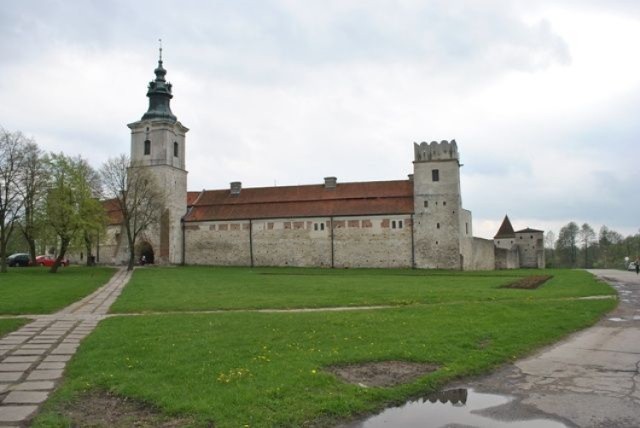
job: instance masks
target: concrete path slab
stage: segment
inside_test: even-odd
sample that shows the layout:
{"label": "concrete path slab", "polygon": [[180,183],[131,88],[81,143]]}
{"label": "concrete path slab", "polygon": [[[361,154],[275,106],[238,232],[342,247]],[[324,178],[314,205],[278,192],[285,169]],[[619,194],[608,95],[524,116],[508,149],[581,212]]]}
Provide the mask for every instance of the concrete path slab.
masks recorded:
{"label": "concrete path slab", "polygon": [[92,332],[100,320],[104,319],[111,302],[117,298],[130,278],[130,273],[121,268],[109,282],[90,295],[52,315],[37,316],[35,321],[0,339],[0,426],[11,426],[22,427],[27,426],[38,410],[38,406],[46,400],[62,377],[66,365],[76,351],[82,339]]}
{"label": "concrete path slab", "polygon": [[589,271],[614,286],[620,297],[620,303],[617,309],[596,325],[516,363],[504,367],[495,373],[463,384],[481,392],[503,394],[518,397],[511,404],[491,410],[495,418],[502,420],[530,419],[544,417],[559,421],[570,427],[599,428],[635,428],[640,426],[640,299],[640,278],[633,272],[602,270]]}

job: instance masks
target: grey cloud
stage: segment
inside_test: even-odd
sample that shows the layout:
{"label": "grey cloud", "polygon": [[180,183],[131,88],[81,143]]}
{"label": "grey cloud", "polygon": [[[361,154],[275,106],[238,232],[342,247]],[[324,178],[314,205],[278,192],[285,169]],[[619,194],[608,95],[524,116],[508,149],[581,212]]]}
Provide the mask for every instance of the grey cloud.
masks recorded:
{"label": "grey cloud", "polygon": [[[102,2],[14,2],[4,5],[0,15],[1,33],[0,51],[15,57],[48,49],[59,43],[107,49],[136,49],[155,44],[157,37],[164,37],[171,57],[181,64],[187,64],[203,72],[264,80],[295,77],[297,69],[283,70],[283,66],[315,67],[338,63],[361,62],[423,64],[433,73],[467,74],[467,68],[473,65],[490,74],[510,69],[534,70],[556,63],[567,63],[569,54],[565,43],[544,20],[532,25],[524,23],[505,1],[477,2],[468,0],[421,2],[411,4],[391,2],[351,3],[336,8],[336,13],[319,24],[312,26],[297,14],[297,6],[277,1],[206,2],[186,1],[179,4],[167,1],[135,2],[118,0]],[[305,2],[304,8],[321,11],[325,2]]]}

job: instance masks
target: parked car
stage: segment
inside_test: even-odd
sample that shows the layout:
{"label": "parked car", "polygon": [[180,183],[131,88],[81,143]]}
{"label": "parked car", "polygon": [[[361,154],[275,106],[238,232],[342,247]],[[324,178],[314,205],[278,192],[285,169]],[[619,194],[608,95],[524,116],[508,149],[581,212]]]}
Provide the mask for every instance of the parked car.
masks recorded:
{"label": "parked car", "polygon": [[7,257],[7,265],[10,267],[21,266],[23,267],[31,265],[31,260],[29,254],[25,253],[16,253]]}
{"label": "parked car", "polygon": [[628,271],[635,271],[636,269],[636,263],[634,262],[630,262],[628,266]]}
{"label": "parked car", "polygon": [[[42,256],[37,256],[35,260],[35,264],[40,266],[51,267],[55,262],[56,258],[52,256],[46,255],[40,255]],[[69,260],[64,258],[61,262],[61,266],[68,266],[69,264]]]}

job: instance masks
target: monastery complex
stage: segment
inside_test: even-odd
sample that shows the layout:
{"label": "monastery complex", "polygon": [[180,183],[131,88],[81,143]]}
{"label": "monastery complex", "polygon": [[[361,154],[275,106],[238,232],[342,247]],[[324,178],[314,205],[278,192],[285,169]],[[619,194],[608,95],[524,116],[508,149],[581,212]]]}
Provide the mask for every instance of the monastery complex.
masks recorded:
{"label": "monastery complex", "polygon": [[[166,79],[161,56],[153,79],[148,86],[149,109],[140,120],[128,125],[131,131],[130,159],[151,171],[166,193],[160,225],[145,232],[136,251],[148,261],[163,264],[246,266],[301,266],[347,268],[366,267],[483,270],[526,267],[541,268],[545,266],[542,231],[531,229],[514,231],[507,216],[494,240],[473,237],[471,212],[463,208],[460,187],[460,157],[456,140],[414,144],[413,173],[405,180],[341,183],[334,177],[326,177],[322,183],[310,185],[244,188],[240,182],[232,182],[229,188],[188,192],[185,152],[187,129],[171,111],[172,86]],[[113,201],[106,201],[110,221],[106,242],[101,243],[98,253],[101,263],[124,263],[128,257],[127,242],[122,225],[122,217]]]}

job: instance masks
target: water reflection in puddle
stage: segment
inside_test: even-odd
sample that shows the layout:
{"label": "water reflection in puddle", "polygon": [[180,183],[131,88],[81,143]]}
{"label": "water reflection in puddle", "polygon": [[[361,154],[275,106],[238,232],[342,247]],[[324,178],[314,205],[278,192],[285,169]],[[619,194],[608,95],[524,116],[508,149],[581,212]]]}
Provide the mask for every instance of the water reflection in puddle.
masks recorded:
{"label": "water reflection in puddle", "polygon": [[402,406],[386,409],[381,413],[361,422],[349,425],[349,428],[407,427],[405,428],[446,427],[463,426],[468,427],[489,428],[567,428],[565,424],[549,419],[514,420],[505,421],[497,420],[477,413],[482,410],[506,404],[515,398],[501,395],[479,393],[471,389],[455,389],[441,392],[415,401],[411,401]]}

